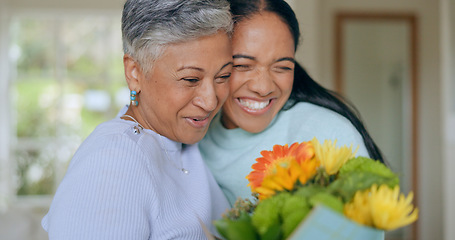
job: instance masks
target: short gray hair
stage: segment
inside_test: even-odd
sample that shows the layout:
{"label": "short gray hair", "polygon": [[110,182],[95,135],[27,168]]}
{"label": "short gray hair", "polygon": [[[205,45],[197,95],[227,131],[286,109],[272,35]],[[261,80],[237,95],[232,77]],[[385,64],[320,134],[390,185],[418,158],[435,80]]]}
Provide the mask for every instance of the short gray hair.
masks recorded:
{"label": "short gray hair", "polygon": [[229,3],[225,0],[127,0],[123,8],[122,21],[122,36],[124,53],[129,55],[141,65],[142,70],[146,73],[151,69],[153,62],[159,58],[167,44],[190,41],[205,36],[212,35],[223,29],[229,35],[231,35],[233,26]]}

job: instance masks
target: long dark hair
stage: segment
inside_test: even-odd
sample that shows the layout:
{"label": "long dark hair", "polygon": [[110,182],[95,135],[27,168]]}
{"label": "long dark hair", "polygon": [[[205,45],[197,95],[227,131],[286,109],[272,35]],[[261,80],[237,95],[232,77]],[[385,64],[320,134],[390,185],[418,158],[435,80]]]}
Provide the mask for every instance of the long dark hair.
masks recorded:
{"label": "long dark hair", "polygon": [[[354,105],[348,101],[339,94],[323,87],[313,80],[301,65],[296,62],[295,64],[293,88],[289,99],[283,110],[287,110],[299,102],[308,102],[334,111],[348,119],[362,136],[365,145],[371,158],[375,159],[384,163],[385,161],[382,153],[369,134],[361,120],[360,115]],[[287,24],[294,39],[295,49],[297,49],[300,37],[300,31],[298,21],[292,8],[283,0],[229,0],[235,23],[239,22],[263,11],[275,13]]]}

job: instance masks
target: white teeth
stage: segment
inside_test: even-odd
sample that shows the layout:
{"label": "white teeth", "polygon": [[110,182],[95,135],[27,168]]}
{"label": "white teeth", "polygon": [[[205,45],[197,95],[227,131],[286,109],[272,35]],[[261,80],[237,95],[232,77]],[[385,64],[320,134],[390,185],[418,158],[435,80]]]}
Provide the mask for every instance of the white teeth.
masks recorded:
{"label": "white teeth", "polygon": [[247,100],[239,99],[239,101],[241,105],[253,110],[259,110],[263,109],[269,105],[270,101],[259,102],[257,101]]}

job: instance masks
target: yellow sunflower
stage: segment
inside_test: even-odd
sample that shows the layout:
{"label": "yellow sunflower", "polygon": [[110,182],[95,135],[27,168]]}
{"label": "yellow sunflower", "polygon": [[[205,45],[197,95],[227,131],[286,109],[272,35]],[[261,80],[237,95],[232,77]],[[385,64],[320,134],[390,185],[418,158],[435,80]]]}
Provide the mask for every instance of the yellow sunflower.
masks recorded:
{"label": "yellow sunflower", "polygon": [[353,152],[352,150],[352,146],[348,147],[336,147],[337,139],[333,142],[330,140],[325,140],[322,146],[319,141],[315,137],[311,141],[314,147],[315,157],[320,163],[320,164],[325,170],[328,175],[332,175],[336,174],[343,165],[349,160],[355,157],[355,154],[357,150]]}

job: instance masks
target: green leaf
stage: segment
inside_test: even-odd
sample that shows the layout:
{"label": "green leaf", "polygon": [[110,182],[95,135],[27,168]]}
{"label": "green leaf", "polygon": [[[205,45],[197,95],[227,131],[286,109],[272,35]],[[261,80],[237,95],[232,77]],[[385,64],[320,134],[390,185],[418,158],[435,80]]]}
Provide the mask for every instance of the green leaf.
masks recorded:
{"label": "green leaf", "polygon": [[382,163],[373,159],[364,157],[358,157],[348,161],[348,162],[341,167],[339,173],[339,177],[342,177],[348,175],[353,172],[364,172],[369,173],[387,178],[396,178],[398,183],[399,179],[397,175],[393,172],[385,165]]}
{"label": "green leaf", "polygon": [[267,199],[262,200],[257,206],[252,217],[252,223],[256,228],[260,235],[264,235],[268,230],[271,227],[275,225],[280,224],[280,215],[281,209],[286,199],[291,196],[290,193],[282,192]]}
{"label": "green leaf", "polygon": [[269,226],[269,227],[265,233],[260,236],[261,238],[259,239],[264,240],[277,240],[281,239],[282,235],[281,228],[280,224],[275,224],[271,226]]}
{"label": "green leaf", "polygon": [[307,185],[299,188],[294,194],[294,195],[301,196],[307,198],[307,199],[316,194],[321,192],[325,192],[326,190],[325,188],[319,185],[311,184],[313,185]]}
{"label": "green leaf", "polygon": [[301,211],[301,210],[305,211],[310,209],[310,205],[308,202],[307,198],[300,195],[298,195],[294,194],[285,200],[285,201],[282,208],[281,213],[282,218],[285,219],[290,215],[296,212],[297,211]]}
{"label": "green leaf", "polygon": [[282,228],[283,234],[285,239],[291,235],[299,224],[301,223],[303,219],[307,216],[311,209],[309,207],[307,208],[303,208],[288,215],[283,221]]}
{"label": "green leaf", "polygon": [[395,176],[391,177],[386,177],[374,174],[367,172],[353,171],[340,177],[328,186],[328,190],[334,195],[339,196],[343,198],[344,202],[349,202],[354,195],[356,191],[368,189],[374,184],[380,185],[385,184],[392,187],[398,184],[398,180]]}
{"label": "green leaf", "polygon": [[312,196],[309,200],[310,204],[314,207],[318,205],[318,204],[322,204],[332,209],[337,212],[342,213],[343,213],[343,203],[341,199],[335,196],[328,193],[322,192]]}
{"label": "green leaf", "polygon": [[310,204],[308,202],[307,198],[301,195],[295,194],[287,198],[282,208],[281,215],[283,220],[282,229],[284,237],[287,238],[299,224],[306,216],[309,212],[311,208]]}
{"label": "green leaf", "polygon": [[251,218],[246,212],[242,212],[239,218],[235,220],[225,219],[215,221],[215,225],[219,233],[225,238],[229,240],[253,240],[258,239],[258,235],[253,225],[252,226]]}
{"label": "green leaf", "polygon": [[366,157],[358,157],[348,161],[347,163],[340,168],[338,179],[329,185],[328,190],[332,193],[343,198],[346,203],[353,197],[356,191],[368,189],[374,184],[380,185],[385,184],[391,187],[393,187],[399,184],[399,180],[398,176],[382,163]]}
{"label": "green leaf", "polygon": [[225,238],[227,238],[228,234],[227,234],[229,226],[229,222],[233,220],[225,219],[219,219],[221,220],[216,220],[214,221],[214,225],[216,228],[219,234]]}

